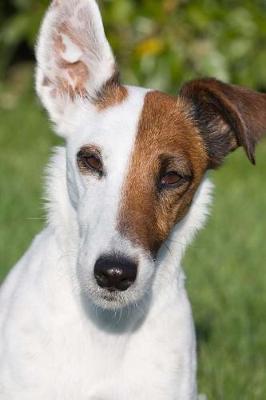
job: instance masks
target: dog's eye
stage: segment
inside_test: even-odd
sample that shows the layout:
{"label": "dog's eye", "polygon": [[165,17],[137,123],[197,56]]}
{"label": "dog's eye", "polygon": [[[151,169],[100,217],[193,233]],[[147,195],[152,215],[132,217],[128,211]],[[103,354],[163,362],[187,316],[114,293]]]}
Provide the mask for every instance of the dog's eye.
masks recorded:
{"label": "dog's eye", "polygon": [[103,174],[103,167],[102,162],[100,158],[97,154],[93,153],[88,153],[81,150],[78,154],[77,156],[78,164],[81,170],[85,171],[88,170],[96,173],[100,176],[104,175]]}
{"label": "dog's eye", "polygon": [[182,176],[174,171],[170,171],[161,176],[159,184],[159,188],[160,190],[167,189],[172,189],[177,188],[188,182],[189,178],[190,177]]}

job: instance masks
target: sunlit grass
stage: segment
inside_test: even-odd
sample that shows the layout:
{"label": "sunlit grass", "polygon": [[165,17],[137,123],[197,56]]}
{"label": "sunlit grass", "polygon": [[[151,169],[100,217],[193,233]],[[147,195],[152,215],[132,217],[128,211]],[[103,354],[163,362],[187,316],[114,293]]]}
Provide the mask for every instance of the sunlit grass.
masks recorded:
{"label": "sunlit grass", "polygon": [[266,192],[265,187],[266,165],[266,145],[265,140],[258,148],[256,169],[250,165],[242,151],[235,153],[221,170],[212,174],[216,187],[213,210],[207,226],[201,233],[189,250],[184,263],[188,277],[188,286],[198,330],[199,342],[199,367],[200,389],[208,394],[209,399],[238,400],[266,399],[266,382],[265,378],[266,358],[266,322],[265,318],[266,302],[266,248],[265,244],[266,228]]}
{"label": "sunlit grass", "polygon": [[[188,251],[184,264],[188,279],[188,287],[193,307],[198,332],[199,364],[199,381],[200,391],[207,393],[209,400],[264,400],[266,396],[266,321],[265,317],[266,303],[266,192],[265,187],[266,165],[266,141],[258,149],[256,169],[251,166],[242,151],[231,156],[225,166],[219,171],[212,173],[212,177],[216,184],[213,210],[208,224]],[[35,233],[43,226],[42,196],[43,168],[48,159],[51,147],[57,140],[51,133],[47,118],[34,101],[30,97],[11,110],[0,110],[0,157],[1,161],[0,176],[0,281],[28,246]]]}
{"label": "sunlit grass", "polygon": [[27,98],[14,109],[10,110],[0,110],[0,156],[1,160],[0,177],[0,281],[12,265],[22,254],[29,244],[31,240],[43,224],[43,218],[44,216],[41,199],[42,194],[43,174],[44,166],[48,159],[51,148],[56,139],[51,133],[46,116],[40,109],[37,104]]}

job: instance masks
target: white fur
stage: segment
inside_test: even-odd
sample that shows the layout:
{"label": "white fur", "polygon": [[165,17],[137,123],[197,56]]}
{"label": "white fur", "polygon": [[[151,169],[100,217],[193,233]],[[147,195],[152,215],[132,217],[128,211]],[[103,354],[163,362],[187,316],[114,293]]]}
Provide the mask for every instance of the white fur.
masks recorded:
{"label": "white fur", "polygon": [[[184,275],[180,264],[184,249],[204,223],[210,198],[211,184],[205,179],[201,185],[186,218],[174,228],[166,244],[169,250],[163,244],[156,262],[139,246],[134,245],[118,233],[116,224],[121,196],[121,189],[127,173],[129,161],[135,142],[139,118],[142,111],[146,90],[128,86],[128,96],[122,103],[99,112],[89,99],[51,98],[46,88],[41,85],[41,73],[48,74],[51,80],[54,66],[45,46],[50,43],[50,28],[56,29],[58,19],[68,6],[73,8],[73,23],[77,24],[75,9],[81,5],[86,6],[91,19],[87,33],[89,42],[93,37],[95,60],[87,62],[97,79],[88,83],[87,89],[91,93],[109,77],[111,51],[105,38],[99,13],[95,1],[60,0],[61,6],[54,6],[48,13],[39,38],[37,84],[38,92],[56,125],[58,131],[67,137],[66,147],[57,149],[49,167],[47,180],[48,220],[47,227],[36,238],[28,251],[10,273],[0,292],[0,400],[68,400],[196,400],[196,363],[194,330],[191,312],[184,285]],[[93,268],[97,257],[109,251],[118,251],[130,256],[138,255],[139,263],[139,273],[135,284],[122,294],[115,295],[108,302],[105,298],[105,290],[98,287],[93,275]],[[101,150],[106,176],[100,180],[93,176],[83,176],[77,168],[76,155],[82,145],[97,145]],[[70,43],[68,38],[63,38],[66,47],[65,58],[70,62],[86,56]],[[102,63],[100,67],[97,63],[98,58]]]}

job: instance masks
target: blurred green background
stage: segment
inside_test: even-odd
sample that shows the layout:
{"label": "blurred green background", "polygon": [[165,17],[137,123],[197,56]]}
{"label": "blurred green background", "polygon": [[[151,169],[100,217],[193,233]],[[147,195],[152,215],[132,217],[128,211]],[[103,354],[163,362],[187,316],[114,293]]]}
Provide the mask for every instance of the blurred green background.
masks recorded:
{"label": "blurred green background", "polygon": [[[242,150],[231,155],[223,168],[211,174],[216,186],[214,206],[206,229],[202,231],[187,253],[184,263],[188,279],[188,290],[192,300],[198,335],[199,369],[199,390],[207,394],[209,400],[264,400],[266,396],[266,250],[265,242],[266,230],[266,192],[265,187],[266,165],[266,141],[258,147],[256,168],[250,166]],[[177,93],[182,81],[201,76],[212,76],[234,83],[246,85],[258,90],[266,90],[266,0],[260,0],[200,0],[191,1],[173,0],[106,0],[101,2],[107,34],[114,49],[121,67],[123,79],[129,83],[143,85]],[[2,0],[0,6],[0,230],[0,281],[28,246],[33,236],[43,225],[45,219],[41,203],[44,165],[47,161],[53,145],[61,142],[52,133],[46,116],[35,97],[33,89],[33,50],[39,23],[49,1],[25,0]]]}

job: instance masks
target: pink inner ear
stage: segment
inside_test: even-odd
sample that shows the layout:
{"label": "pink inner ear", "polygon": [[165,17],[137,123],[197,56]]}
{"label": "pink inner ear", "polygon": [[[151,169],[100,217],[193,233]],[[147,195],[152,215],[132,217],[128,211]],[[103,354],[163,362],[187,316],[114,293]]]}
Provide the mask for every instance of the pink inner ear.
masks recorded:
{"label": "pink inner ear", "polygon": [[68,23],[65,20],[59,27],[57,31],[61,38],[64,36],[68,37],[71,42],[82,52],[89,51],[88,44],[86,46],[86,44],[83,39],[82,32],[81,33],[77,27],[76,26],[76,30]]}
{"label": "pink inner ear", "polygon": [[65,45],[64,45],[62,37],[60,33],[56,33],[53,38],[54,48],[55,54],[62,53],[64,53],[66,49]]}
{"label": "pink inner ear", "polygon": [[[89,78],[89,70],[85,63],[81,59],[85,46],[81,39],[75,34],[70,25],[65,22],[63,22],[55,34],[53,38],[54,51],[56,64],[57,74],[55,81],[56,87],[52,92],[53,97],[59,94],[67,93],[72,98],[77,95],[82,96],[86,96],[86,83]],[[42,85],[46,86],[50,84],[49,80],[45,79]]]}
{"label": "pink inner ear", "polygon": [[72,64],[71,64],[67,67],[68,73],[70,77],[75,83],[75,89],[81,89],[83,88],[85,90],[84,86],[89,76],[89,72],[87,67],[82,61],[78,61]]}

